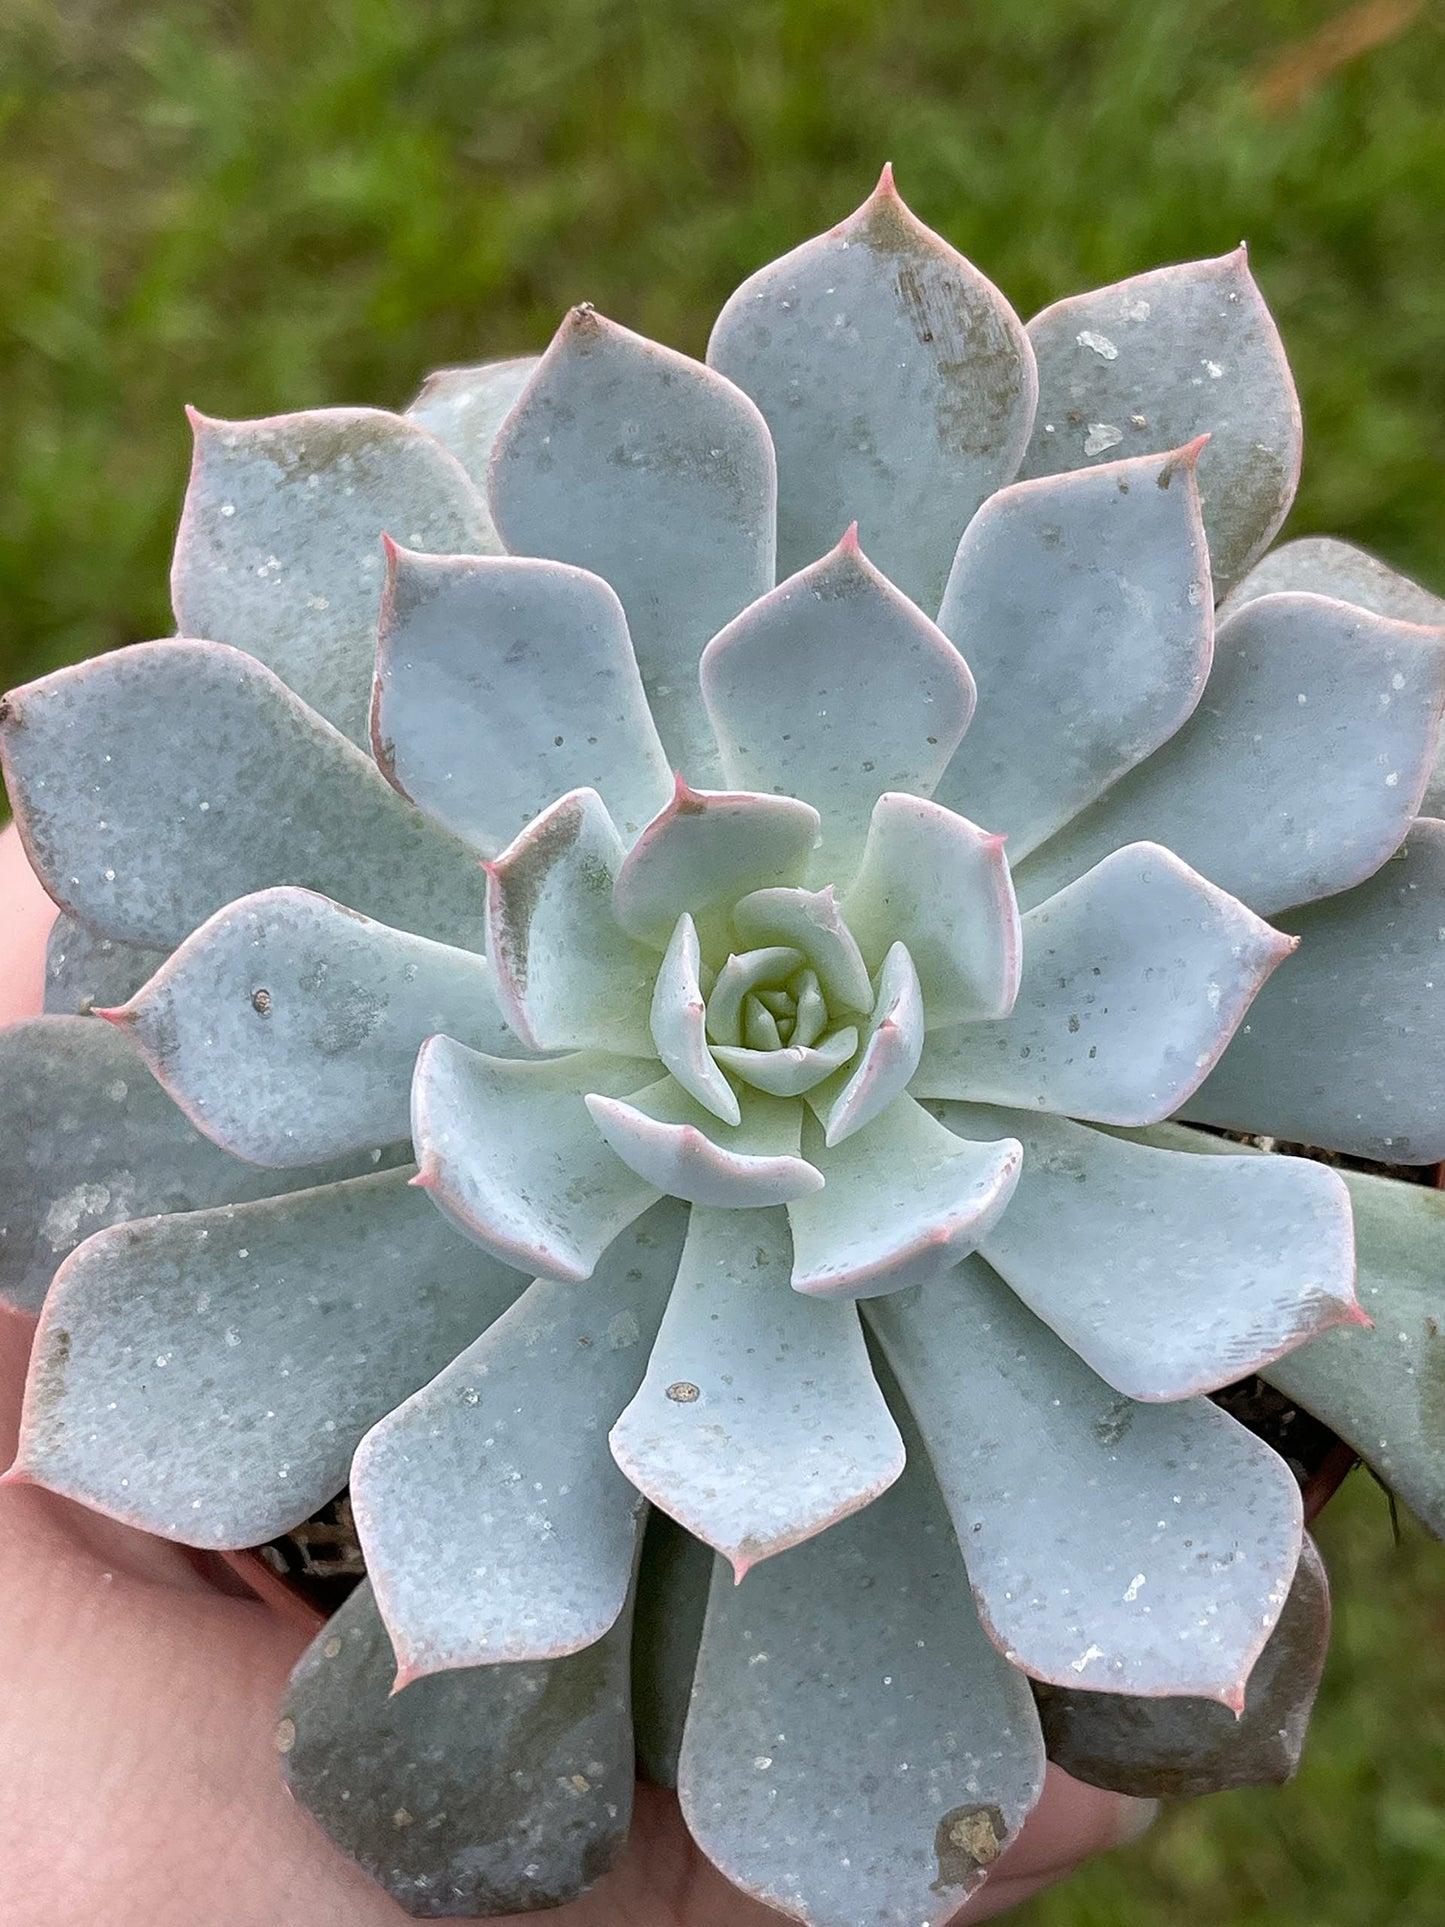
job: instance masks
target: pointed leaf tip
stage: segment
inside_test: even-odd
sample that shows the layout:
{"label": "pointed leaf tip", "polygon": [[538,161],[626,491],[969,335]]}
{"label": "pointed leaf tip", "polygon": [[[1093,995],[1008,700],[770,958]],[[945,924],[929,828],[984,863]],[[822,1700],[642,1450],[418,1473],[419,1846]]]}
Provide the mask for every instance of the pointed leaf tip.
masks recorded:
{"label": "pointed leaf tip", "polygon": [[771,430],[779,467],[778,574],[789,578],[826,548],[839,524],[856,512],[867,526],[876,563],[920,608],[937,609],[961,528],[975,507],[1014,474],[1028,441],[1036,390],[1033,356],[1022,325],[997,289],[908,209],[886,167],[875,190],[848,217],[750,277],[724,306],[709,342],[709,362],[753,397]]}
{"label": "pointed leaf tip", "polygon": [[125,1030],[134,1025],[138,1017],[138,1012],[133,1002],[123,1005],[106,1007],[93,1005],[90,1014],[119,1029]]}
{"label": "pointed leaf tip", "polygon": [[893,164],[890,159],[884,163],[874,192],[876,196],[886,196],[900,198],[895,178]]}

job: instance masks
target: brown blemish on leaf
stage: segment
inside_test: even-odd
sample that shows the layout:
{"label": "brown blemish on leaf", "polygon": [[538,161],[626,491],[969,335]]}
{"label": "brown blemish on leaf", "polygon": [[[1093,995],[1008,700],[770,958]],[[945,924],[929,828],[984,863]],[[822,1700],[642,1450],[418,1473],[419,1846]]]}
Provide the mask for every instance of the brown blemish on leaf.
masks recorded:
{"label": "brown blemish on leaf", "polygon": [[912,332],[934,366],[938,380],[936,421],[939,449],[946,454],[985,457],[996,451],[1000,429],[1010,419],[1025,384],[1020,349],[985,280],[911,213],[889,182],[887,192],[881,189],[838,231],[892,262],[895,291]]}
{"label": "brown blemish on leaf", "polygon": [[673,802],[674,813],[678,816],[700,816],[706,813],[707,806],[703,796],[689,788],[683,779],[678,777]]}
{"label": "brown blemish on leaf", "polygon": [[935,1840],[937,1875],[932,1891],[942,1893],[948,1889],[969,1886],[977,1874],[990,1868],[1001,1854],[1009,1832],[1000,1809],[994,1805],[975,1804],[957,1807],[946,1812],[938,1824]]}
{"label": "brown blemish on leaf", "polygon": [[1427,1439],[1445,1437],[1445,1345],[1441,1339],[1438,1322],[1428,1318],[1416,1380],[1418,1391],[1421,1430]]}
{"label": "brown blemish on leaf", "polygon": [[528,844],[526,865],[494,871],[504,891],[506,905],[505,936],[511,955],[512,974],[519,990],[525,992],[528,979],[528,959],[530,928],[546,878],[579,840],[583,823],[582,809],[574,806],[533,827]]}
{"label": "brown blemish on leaf", "polygon": [[1093,1431],[1100,1444],[1107,1448],[1117,1445],[1129,1431],[1134,1419],[1134,1406],[1131,1400],[1122,1397],[1113,1401],[1106,1411],[1094,1422]]}

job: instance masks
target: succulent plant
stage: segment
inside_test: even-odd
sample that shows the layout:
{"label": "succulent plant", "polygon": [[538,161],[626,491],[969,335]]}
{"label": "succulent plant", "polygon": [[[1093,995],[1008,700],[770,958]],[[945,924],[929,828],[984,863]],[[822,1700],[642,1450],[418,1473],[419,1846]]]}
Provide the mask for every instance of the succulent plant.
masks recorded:
{"label": "succulent plant", "polygon": [[1024,328],[996,288],[904,208],[888,173],[857,214],[751,277],[722,309],[704,366],[577,307],[543,356],[435,375],[407,414],[333,409],[197,430],[173,579],[178,631],[22,688],[3,707],[4,768],[30,858],[60,907],[46,1016],[1,1032],[0,1283],[40,1320],[17,1473],[189,1545],[239,1549],[293,1528],[348,1484],[369,1574],[300,1664],[277,1738],[296,1795],[414,1916],[476,1916],[561,1903],[607,1870],[628,1827],[634,1760],[678,1790],[701,1849],[748,1891],[818,1926],[942,1921],[984,1878],[1039,1796],[1046,1752],[1102,1785],[1187,1792],[1290,1772],[1320,1669],[1329,1599],[1291,1467],[1208,1396],[1257,1372],[1328,1423],[1439,1530],[1445,1449],[1432,1405],[1442,1201],[1424,1188],[1260,1149],[1260,1133],[1394,1165],[1445,1159],[1445,1081],[1434,979],[1445,940],[1445,823],[1420,820],[1445,698],[1441,605],[1343,544],[1268,545],[1291,504],[1300,422],[1282,346],[1240,250],[1057,303]]}

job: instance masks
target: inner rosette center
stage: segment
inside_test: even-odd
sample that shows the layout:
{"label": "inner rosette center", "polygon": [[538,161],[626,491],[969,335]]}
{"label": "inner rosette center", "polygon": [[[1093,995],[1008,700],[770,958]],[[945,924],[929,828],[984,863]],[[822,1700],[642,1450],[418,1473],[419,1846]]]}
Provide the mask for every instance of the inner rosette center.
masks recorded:
{"label": "inner rosette center", "polygon": [[725,915],[704,919],[701,933],[689,914],[678,919],[653,993],[652,1032],[663,1061],[687,1090],[723,1121],[736,1122],[737,1085],[776,1097],[801,1097],[847,1067],[867,1046],[876,989],[862,952],[839,911],[833,892],[781,887],[749,892]]}
{"label": "inner rosette center", "polygon": [[835,1015],[816,966],[800,946],[777,944],[730,952],[716,972],[705,1005],[705,1032],[714,1060],[726,1071],[759,1089],[781,1097],[801,1095],[848,1062],[858,1049],[860,1010],[845,1008]]}

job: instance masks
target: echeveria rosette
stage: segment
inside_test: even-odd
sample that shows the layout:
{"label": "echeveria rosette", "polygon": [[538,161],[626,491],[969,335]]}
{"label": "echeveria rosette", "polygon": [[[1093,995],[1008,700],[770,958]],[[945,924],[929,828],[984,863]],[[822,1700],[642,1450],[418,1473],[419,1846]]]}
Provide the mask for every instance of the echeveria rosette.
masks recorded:
{"label": "echeveria rosette", "polygon": [[809,1922],[942,1921],[979,1882],[1038,1797],[1045,1725],[1055,1757],[1105,1784],[1203,1786],[1289,1771],[1318,1669],[1328,1602],[1285,1465],[1205,1396],[1257,1369],[1330,1421],[1438,1526],[1445,1452],[1409,1391],[1432,1326],[1441,1208],[1430,1193],[1164,1126],[1179,1114],[1402,1161],[1445,1155],[1434,974],[1445,916],[1445,827],[1414,821],[1437,748],[1445,661],[1424,592],[1292,544],[1248,572],[1290,505],[1299,415],[1278,339],[1241,254],[1139,277],[1019,322],[995,288],[906,211],[887,176],[857,215],[754,276],[725,307],[703,366],[579,308],[541,358],[436,376],[407,417],[360,409],[198,427],[174,582],[179,622],[210,638],[144,644],[16,692],[4,718],[5,767],[30,854],[61,909],[49,1015],[0,1035],[7,1104],[0,1280],[42,1318],[19,1462],[25,1475],[171,1537],[210,1547],[252,1544],[299,1522],[349,1480],[372,1575],[301,1664],[281,1732],[293,1787],[413,1914],[506,1912],[565,1899],[606,1869],[628,1821],[630,1626],[640,1745],[708,1853],[739,1883]]}

